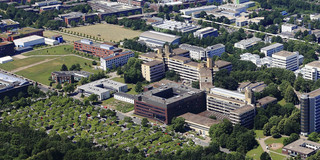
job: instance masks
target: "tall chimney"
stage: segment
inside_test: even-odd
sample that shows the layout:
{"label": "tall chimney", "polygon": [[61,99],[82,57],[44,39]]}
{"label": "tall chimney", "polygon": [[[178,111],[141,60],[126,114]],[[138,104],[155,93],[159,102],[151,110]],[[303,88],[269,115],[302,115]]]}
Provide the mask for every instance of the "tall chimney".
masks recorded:
{"label": "tall chimney", "polygon": [[247,87],[246,86],[245,93],[245,99],[248,104],[255,105],[255,99],[254,94],[251,88]]}
{"label": "tall chimney", "polygon": [[207,67],[208,69],[212,69],[213,67],[212,58],[209,58],[208,56],[207,61]]}

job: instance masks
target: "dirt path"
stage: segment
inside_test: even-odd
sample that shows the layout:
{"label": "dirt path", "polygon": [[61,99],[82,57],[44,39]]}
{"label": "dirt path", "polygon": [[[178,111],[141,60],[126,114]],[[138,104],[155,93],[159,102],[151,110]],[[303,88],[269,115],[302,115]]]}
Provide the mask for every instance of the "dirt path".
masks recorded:
{"label": "dirt path", "polygon": [[46,59],[43,61],[39,62],[26,66],[21,67],[11,71],[13,73],[20,72],[18,71],[24,70],[31,67],[44,63],[54,60],[58,58],[60,57],[58,57],[56,58],[50,59]]}

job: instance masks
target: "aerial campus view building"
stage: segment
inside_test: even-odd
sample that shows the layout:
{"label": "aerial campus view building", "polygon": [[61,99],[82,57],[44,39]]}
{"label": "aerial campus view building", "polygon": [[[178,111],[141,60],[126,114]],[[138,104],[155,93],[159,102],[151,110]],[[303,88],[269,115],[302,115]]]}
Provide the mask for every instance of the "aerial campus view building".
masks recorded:
{"label": "aerial campus view building", "polygon": [[123,50],[110,45],[98,43],[92,41],[87,39],[83,39],[74,42],[74,49],[77,50],[92,54],[93,55],[102,58],[118,52],[120,52]]}
{"label": "aerial campus view building", "polygon": [[13,75],[2,72],[0,72],[0,97],[11,96],[17,95],[19,92],[23,92],[23,93],[27,92],[28,86],[32,84],[31,83],[23,78],[17,77]]}
{"label": "aerial campus view building", "polygon": [[281,52],[279,52],[272,54],[272,65],[270,66],[277,68],[281,68],[289,70],[294,71],[298,69],[299,69],[299,52],[279,51]]}
{"label": "aerial campus view building", "polygon": [[180,42],[180,38],[182,37],[178,36],[164,33],[153,31],[147,31],[140,34],[139,41],[146,44],[147,46],[152,47],[161,47],[166,43],[168,43],[170,45],[178,45]]}
{"label": "aerial campus view building", "polygon": [[260,49],[260,52],[265,54],[266,58],[267,56],[271,57],[273,53],[276,53],[282,51],[284,47],[283,44],[279,43],[275,43],[275,44],[270,45],[266,47]]}
{"label": "aerial campus view building", "polygon": [[133,57],[134,57],[134,52],[129,50],[127,51],[126,51],[118,53],[114,53],[110,55],[105,57],[101,57],[100,59],[100,63],[103,70],[107,70],[107,68],[110,69],[115,69],[112,67],[117,67],[122,66],[127,63],[130,58]]}
{"label": "aerial campus view building", "polygon": [[88,77],[94,73],[92,73],[84,71],[56,71],[51,73],[51,77],[54,82],[62,84],[67,83],[72,83],[76,81],[80,81],[83,78],[90,78]]}
{"label": "aerial campus view building", "polygon": [[200,47],[187,44],[182,44],[178,47],[185,50],[188,50],[190,53],[190,58],[197,60],[206,60],[206,58],[212,58],[214,56],[218,56],[220,57],[225,50],[225,46],[222,44],[217,44],[210,46],[209,46],[205,48]]}
{"label": "aerial campus view building", "polygon": [[299,139],[287,145],[282,148],[282,153],[286,155],[288,155],[292,157],[295,157],[299,155],[301,156],[301,159],[305,159],[311,156],[312,155],[316,154],[317,152],[320,148],[320,143],[319,143],[304,139]]}

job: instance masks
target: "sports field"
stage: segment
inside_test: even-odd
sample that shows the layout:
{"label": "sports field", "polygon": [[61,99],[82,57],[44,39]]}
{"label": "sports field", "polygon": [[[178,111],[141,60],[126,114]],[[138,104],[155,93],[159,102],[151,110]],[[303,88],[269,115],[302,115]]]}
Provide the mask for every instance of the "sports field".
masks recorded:
{"label": "sports field", "polygon": [[117,42],[126,38],[129,39],[136,37],[138,37],[141,33],[140,31],[136,31],[122,27],[117,25],[107,24],[98,24],[94,25],[86,26],[71,28],[66,29],[68,30],[85,34],[100,38],[104,39],[104,41],[115,41]]}

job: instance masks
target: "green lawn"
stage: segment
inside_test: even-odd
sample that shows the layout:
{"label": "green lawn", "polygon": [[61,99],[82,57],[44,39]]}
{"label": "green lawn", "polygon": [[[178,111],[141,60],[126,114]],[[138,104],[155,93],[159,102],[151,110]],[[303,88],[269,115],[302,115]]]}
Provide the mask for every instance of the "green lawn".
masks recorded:
{"label": "green lawn", "polygon": [[[51,74],[51,72],[55,71],[59,71],[62,65],[65,64],[69,67],[73,64],[79,63],[82,69],[82,70],[90,72],[95,73],[99,72],[99,70],[95,70],[89,67],[88,65],[91,64],[91,61],[79,57],[73,56],[64,56],[66,57],[61,57],[55,60],[40,64],[26,69],[21,71],[17,72],[17,74],[25,77],[39,82],[44,84],[49,85],[50,83],[50,81],[48,79]],[[84,64],[87,63],[87,65]]]}
{"label": "green lawn", "polygon": [[0,64],[0,68],[5,69],[3,70],[11,71],[18,68],[29,65],[42,61],[46,60],[47,59],[51,59],[56,58],[55,56],[52,56],[48,57],[33,57],[22,59],[16,59],[15,57],[14,61],[4,64]]}
{"label": "green lawn", "polygon": [[124,113],[130,112],[130,111],[134,110],[134,105],[129,103],[124,102],[114,99],[114,97],[112,97],[108,99],[104,101],[103,100],[103,105],[108,107],[109,108],[110,106],[115,109]]}
{"label": "green lawn", "polygon": [[257,138],[264,138],[265,136],[263,134],[263,130],[256,130],[254,131],[255,133]]}
{"label": "green lawn", "polygon": [[286,160],[287,159],[286,156],[282,156],[278,154],[271,152],[270,151],[270,155],[273,160]]}
{"label": "green lawn", "polygon": [[[126,93],[130,94],[135,95],[139,93],[135,92],[135,84],[128,83],[127,86],[128,84],[128,90],[130,90]],[[117,81],[123,83],[125,83],[124,80],[125,79],[120,77],[116,77],[111,80]],[[142,86],[146,86],[146,84],[142,84]]]}
{"label": "green lawn", "polygon": [[263,150],[261,146],[259,145],[257,148],[253,149],[248,152],[247,152],[246,156],[252,157],[254,160],[260,160],[260,157],[263,152]]}
{"label": "green lawn", "polygon": [[[286,137],[277,138],[277,139],[272,137],[270,138],[269,138],[266,140],[265,141],[266,145],[269,145],[273,143],[279,143],[283,144],[283,142],[285,138]],[[279,153],[282,153],[282,148],[278,148],[280,149],[274,150],[275,151]]]}
{"label": "green lawn", "polygon": [[23,54],[23,55],[27,56],[32,55],[62,55],[71,54],[71,52],[66,50],[67,49],[73,49],[73,46],[71,45],[60,45],[62,46],[58,46],[46,49],[42,49],[33,51]]}
{"label": "green lawn", "polygon": [[280,104],[282,106],[284,106],[286,104],[285,99],[283,99],[277,103]]}

